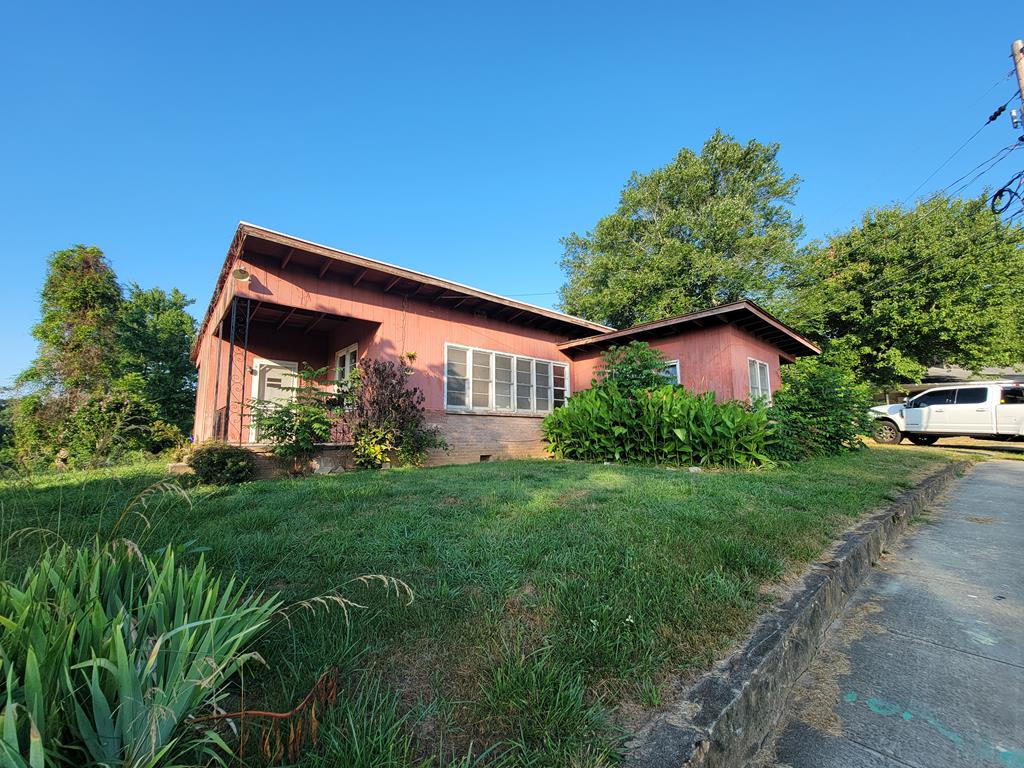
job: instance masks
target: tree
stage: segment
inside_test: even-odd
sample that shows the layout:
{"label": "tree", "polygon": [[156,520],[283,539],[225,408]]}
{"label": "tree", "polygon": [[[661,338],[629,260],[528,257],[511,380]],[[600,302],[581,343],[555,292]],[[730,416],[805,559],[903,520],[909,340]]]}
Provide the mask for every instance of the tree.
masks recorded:
{"label": "tree", "polygon": [[189,427],[196,376],[188,357],[195,331],[195,323],[185,310],[191,301],[178,291],[144,290],[132,284],[127,302],[115,274],[99,248],[79,245],[51,254],[41,299],[41,319],[32,331],[39,343],[37,358],[16,380],[21,391],[12,406],[14,446],[19,461],[36,466],[58,459],[61,463],[90,464],[137,450],[157,451],[183,441],[182,431]]}
{"label": "tree", "polygon": [[1024,362],[1024,318],[1020,310],[1024,287],[1024,229],[1015,224],[1008,225],[990,211],[984,196],[973,200],[934,198],[908,211],[896,206],[869,211],[858,226],[807,249],[794,277],[792,293],[775,307],[789,323],[825,346],[827,356],[854,367],[864,379],[882,385],[919,380],[929,365],[952,364],[975,370],[985,366],[1005,366]]}
{"label": "tree", "polygon": [[21,384],[35,384],[58,390],[74,400],[79,392],[92,390],[113,376],[117,362],[117,333],[122,294],[114,273],[100,248],[78,245],[54,253],[49,257],[47,277],[41,295],[41,318],[31,332],[39,343],[38,356],[17,381]]}
{"label": "tree", "polygon": [[139,373],[144,381],[144,396],[156,406],[159,418],[176,425],[187,434],[191,426],[196,388],[197,372],[190,359],[190,352],[196,331],[196,321],[185,309],[195,302],[176,289],[166,292],[159,288],[143,289],[133,282],[122,308],[120,321],[121,369],[123,373]]}
{"label": "tree", "polygon": [[777,160],[778,144],[741,143],[717,130],[698,154],[683,148],[671,163],[646,175],[634,172],[621,194],[617,210],[599,221],[593,231],[581,236],[574,232],[562,240],[564,251],[562,265],[568,279],[561,292],[561,306],[565,311],[620,328],[745,298],[770,300],[783,280],[781,276],[791,261],[803,226],[789,212],[800,179],[785,176]]}
{"label": "tree", "polygon": [[664,373],[666,362],[660,350],[650,347],[646,342],[632,341],[625,345],[614,345],[602,354],[593,385],[600,386],[613,381],[620,390],[626,392],[657,388],[663,386],[667,383]]}

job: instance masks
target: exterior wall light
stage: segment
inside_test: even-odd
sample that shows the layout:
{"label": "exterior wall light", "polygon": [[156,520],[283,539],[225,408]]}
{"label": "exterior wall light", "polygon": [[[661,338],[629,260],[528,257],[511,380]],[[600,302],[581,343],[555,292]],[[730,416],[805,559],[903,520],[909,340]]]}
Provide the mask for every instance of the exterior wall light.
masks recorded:
{"label": "exterior wall light", "polygon": [[232,277],[237,281],[242,282],[248,282],[251,278],[251,274],[244,268],[240,267],[235,269],[232,273]]}

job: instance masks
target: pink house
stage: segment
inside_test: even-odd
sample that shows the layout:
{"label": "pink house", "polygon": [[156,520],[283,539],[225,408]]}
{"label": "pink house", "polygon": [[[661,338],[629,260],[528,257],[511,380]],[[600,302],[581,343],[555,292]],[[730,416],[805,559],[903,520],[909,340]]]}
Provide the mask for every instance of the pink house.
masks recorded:
{"label": "pink house", "polygon": [[304,365],[329,368],[333,377],[344,378],[361,357],[393,359],[406,352],[415,352],[413,384],[424,391],[428,419],[438,425],[452,448],[436,462],[472,462],[494,458],[538,456],[545,453],[539,421],[573,392],[589,387],[603,350],[638,338],[661,350],[669,362],[665,376],[696,392],[713,391],[720,400],[769,396],[779,385],[780,366],[819,349],[751,302],[745,301],[621,330],[244,223],[237,229],[192,351],[199,372],[194,431],[196,440],[215,438],[245,445],[256,441],[242,405],[252,399],[286,398],[293,373]]}

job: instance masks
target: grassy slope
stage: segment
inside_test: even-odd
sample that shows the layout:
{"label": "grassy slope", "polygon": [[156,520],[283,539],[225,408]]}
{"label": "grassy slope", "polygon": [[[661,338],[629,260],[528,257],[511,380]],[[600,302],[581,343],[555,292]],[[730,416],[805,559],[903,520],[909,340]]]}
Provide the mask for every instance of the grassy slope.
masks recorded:
{"label": "grassy slope", "polygon": [[[934,449],[878,449],[761,472],[689,473],[664,469],[546,462],[507,462],[255,483],[236,488],[195,491],[192,507],[176,494],[155,494],[124,518],[117,530],[152,551],[169,541],[209,547],[208,560],[292,601],[340,589],[365,606],[348,626],[338,612],[297,615],[263,642],[269,668],[250,672],[250,691],[272,705],[295,701],[326,665],[338,664],[360,682],[339,717],[352,716],[358,735],[337,741],[331,759],[361,764],[407,765],[442,741],[464,751],[469,743],[501,744],[511,765],[598,765],[614,751],[615,736],[600,705],[626,700],[649,706],[659,702],[658,686],[668,673],[701,669],[738,637],[766,604],[761,587],[816,556],[859,514],[877,507],[948,457]],[[68,542],[111,533],[121,511],[138,491],[161,477],[159,465],[0,484],[4,532],[29,528],[54,529]],[[417,598],[408,606],[383,590],[345,583],[354,576],[381,573],[407,581]],[[8,540],[5,569],[20,570],[39,549],[44,536],[37,533]],[[419,737],[411,746],[386,729],[412,711]],[[348,753],[363,738],[367,750],[388,749],[391,761]]]}

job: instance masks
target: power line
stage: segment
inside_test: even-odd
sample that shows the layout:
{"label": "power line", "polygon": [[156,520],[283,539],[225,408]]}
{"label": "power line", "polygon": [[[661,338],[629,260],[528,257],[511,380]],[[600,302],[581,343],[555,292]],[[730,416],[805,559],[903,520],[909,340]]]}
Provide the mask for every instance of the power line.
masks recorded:
{"label": "power line", "polygon": [[1018,95],[1015,89],[1015,93],[1005,102],[994,110],[985,123],[983,124],[933,171],[902,201],[901,205],[905,205],[918,191],[952,160],[978,136],[986,127],[997,119],[1004,112],[1006,107]]}

